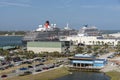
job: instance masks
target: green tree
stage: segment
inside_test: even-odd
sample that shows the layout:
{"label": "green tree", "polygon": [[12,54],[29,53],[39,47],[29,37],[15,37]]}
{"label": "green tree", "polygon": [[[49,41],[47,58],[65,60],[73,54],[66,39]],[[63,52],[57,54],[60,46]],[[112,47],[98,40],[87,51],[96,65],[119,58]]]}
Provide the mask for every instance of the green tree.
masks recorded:
{"label": "green tree", "polygon": [[95,54],[98,50],[99,49],[101,48],[98,46],[93,46],[93,50]]}
{"label": "green tree", "polygon": [[106,50],[109,46],[106,42],[104,45],[104,46]]}
{"label": "green tree", "polygon": [[78,47],[77,45],[76,49],[76,53],[83,53],[84,52],[84,48],[82,47]]}
{"label": "green tree", "polygon": [[120,54],[120,44],[117,44],[116,47],[116,52],[119,52]]}

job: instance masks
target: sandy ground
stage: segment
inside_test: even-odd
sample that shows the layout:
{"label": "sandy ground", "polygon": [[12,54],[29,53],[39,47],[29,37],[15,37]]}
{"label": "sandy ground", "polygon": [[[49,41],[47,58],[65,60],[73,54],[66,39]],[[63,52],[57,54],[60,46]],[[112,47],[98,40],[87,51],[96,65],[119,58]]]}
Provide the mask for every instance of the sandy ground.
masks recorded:
{"label": "sandy ground", "polygon": [[108,64],[102,69],[100,70],[103,72],[116,71],[120,72],[120,56],[118,57],[114,57],[116,58],[110,59],[108,60]]}

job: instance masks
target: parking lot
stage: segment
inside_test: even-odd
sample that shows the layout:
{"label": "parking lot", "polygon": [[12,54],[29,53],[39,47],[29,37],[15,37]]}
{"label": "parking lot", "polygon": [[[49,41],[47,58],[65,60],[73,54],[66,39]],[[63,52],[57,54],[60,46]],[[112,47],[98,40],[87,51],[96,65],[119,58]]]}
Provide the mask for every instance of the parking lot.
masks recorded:
{"label": "parking lot", "polygon": [[[26,67],[21,67],[11,71],[10,73],[0,75],[0,78],[8,78],[16,76],[23,76],[31,74],[35,74],[39,73],[53,69],[60,67],[64,62],[65,61],[59,60],[57,62],[57,59],[55,63],[51,63],[47,64],[44,63],[48,61],[44,60],[41,61],[41,59],[34,59],[34,61],[32,61],[32,63],[27,62],[28,65],[24,66]],[[18,64],[17,66],[19,66]]]}

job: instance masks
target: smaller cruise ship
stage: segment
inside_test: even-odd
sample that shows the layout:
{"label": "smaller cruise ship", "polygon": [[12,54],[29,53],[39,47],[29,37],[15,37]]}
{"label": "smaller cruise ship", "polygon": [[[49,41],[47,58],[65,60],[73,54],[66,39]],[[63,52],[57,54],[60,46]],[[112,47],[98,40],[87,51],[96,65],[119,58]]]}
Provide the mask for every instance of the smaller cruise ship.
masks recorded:
{"label": "smaller cruise ship", "polygon": [[89,27],[88,25],[86,25],[81,28],[80,29],[78,33],[78,36],[101,36],[101,32],[96,28],[98,27],[92,26]]}
{"label": "smaller cruise ship", "polygon": [[74,35],[70,36],[72,35],[64,37],[63,37],[59,40],[64,41],[74,41],[72,42],[76,45],[80,44],[89,45],[101,45],[105,44],[112,45],[117,45],[120,41],[120,39],[113,38],[109,37],[105,38],[107,37],[102,36],[102,32],[97,29],[97,27],[93,26],[88,26],[86,25],[81,28],[80,29],[77,35]]}

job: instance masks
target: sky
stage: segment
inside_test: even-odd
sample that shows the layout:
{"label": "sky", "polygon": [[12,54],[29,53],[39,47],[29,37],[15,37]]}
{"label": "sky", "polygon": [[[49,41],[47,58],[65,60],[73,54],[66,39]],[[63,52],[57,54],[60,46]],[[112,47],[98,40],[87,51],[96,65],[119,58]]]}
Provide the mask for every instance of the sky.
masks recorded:
{"label": "sky", "polygon": [[99,29],[102,30],[120,30],[120,0],[0,0],[0,31],[3,30],[17,30],[15,31],[22,30],[35,30],[40,24],[44,24],[46,20],[48,20],[53,24],[57,24],[58,27],[61,28],[65,27],[68,22],[69,26],[70,27],[74,29],[78,29],[84,25],[95,26]]}

